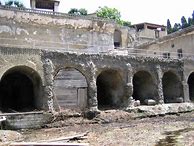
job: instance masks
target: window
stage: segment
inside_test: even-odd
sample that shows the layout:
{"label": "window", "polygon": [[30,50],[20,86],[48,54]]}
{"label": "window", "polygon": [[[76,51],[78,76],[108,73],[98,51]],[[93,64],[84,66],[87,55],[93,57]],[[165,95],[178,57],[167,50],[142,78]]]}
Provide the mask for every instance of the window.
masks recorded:
{"label": "window", "polygon": [[121,47],[122,42],[121,44],[122,41],[121,36],[121,31],[119,30],[115,30],[114,35],[114,46],[115,48],[120,47]]}
{"label": "window", "polygon": [[179,59],[183,57],[183,54],[182,49],[178,49],[177,51],[178,57]]}
{"label": "window", "polygon": [[159,30],[155,30],[155,38],[159,38]]}
{"label": "window", "polygon": [[170,56],[170,53],[163,53],[163,58],[168,58],[169,60]]}

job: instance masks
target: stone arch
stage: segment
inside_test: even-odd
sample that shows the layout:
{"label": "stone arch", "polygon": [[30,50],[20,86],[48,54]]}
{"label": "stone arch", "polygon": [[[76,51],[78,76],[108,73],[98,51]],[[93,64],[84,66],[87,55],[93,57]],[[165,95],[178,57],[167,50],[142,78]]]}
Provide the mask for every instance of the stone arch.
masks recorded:
{"label": "stone arch", "polygon": [[102,108],[100,109],[107,108],[113,108],[122,106],[125,101],[124,94],[124,82],[122,77],[119,71],[112,69],[108,69],[103,71],[97,76],[96,86],[97,84],[97,92],[98,108]]}
{"label": "stone arch", "polygon": [[194,102],[194,72],[190,73],[190,74],[187,81],[189,88],[189,97],[192,102]]}
{"label": "stone arch", "polygon": [[3,112],[13,112],[11,111],[25,112],[32,111],[36,109],[41,109],[43,108],[42,87],[42,81],[38,73],[33,69],[27,66],[16,66],[7,70],[3,75],[0,82],[0,107]]}
{"label": "stone arch", "polygon": [[115,29],[114,34],[114,46],[115,48],[123,46],[122,45],[122,39],[121,35],[122,35],[121,31],[117,29]]}
{"label": "stone arch", "polygon": [[136,72],[133,77],[133,95],[132,95],[135,100],[140,100],[141,105],[142,104],[145,104],[145,100],[148,99],[155,99],[155,98],[157,91],[156,85],[152,76],[148,71],[141,70],[141,71]]}
{"label": "stone arch", "polygon": [[183,96],[183,87],[179,77],[175,73],[171,71],[168,71],[164,73],[162,78],[163,92],[164,98],[164,102],[167,103],[179,102],[178,99],[179,98]]}
{"label": "stone arch", "polygon": [[57,70],[57,72],[54,77],[54,90],[58,106],[59,106],[61,110],[68,108],[72,109],[82,109],[86,108],[87,104],[88,97],[87,92],[88,84],[86,76],[79,70],[77,68],[73,67],[65,67]]}

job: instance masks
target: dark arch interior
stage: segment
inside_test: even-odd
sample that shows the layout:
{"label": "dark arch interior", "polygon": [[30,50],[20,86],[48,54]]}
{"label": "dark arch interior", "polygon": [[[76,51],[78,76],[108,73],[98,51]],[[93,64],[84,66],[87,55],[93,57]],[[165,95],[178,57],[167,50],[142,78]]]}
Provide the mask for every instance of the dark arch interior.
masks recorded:
{"label": "dark arch interior", "polygon": [[0,105],[1,111],[6,112],[27,112],[32,111],[39,108],[38,107],[38,106],[41,102],[41,100],[37,101],[39,100],[36,99],[38,95],[39,97],[40,92],[39,83],[36,83],[37,81],[40,82],[39,81],[36,77],[34,83],[32,79],[24,73],[20,71],[16,70],[11,70],[4,74],[4,75],[1,80],[0,85]]}
{"label": "dark arch interior", "polygon": [[119,72],[115,70],[106,70],[108,71],[103,71],[97,78],[97,83],[96,81],[97,87],[97,92],[98,106],[99,108],[116,107],[122,106],[124,101],[124,84]]}
{"label": "dark arch interior", "polygon": [[176,74],[175,74],[171,72],[168,72],[164,73],[162,80],[163,87],[164,101],[166,103],[170,103],[177,102],[177,98],[180,97],[182,97],[183,93],[182,95],[182,85],[179,79]]}
{"label": "dark arch interior", "polygon": [[135,74],[133,78],[133,95],[132,95],[135,100],[140,100],[141,104],[144,104],[145,99],[154,99],[156,91],[156,87],[155,85],[152,77],[148,72],[144,71],[140,71],[136,73]]}
{"label": "dark arch interior", "polygon": [[194,72],[192,73],[191,73],[188,79],[189,91],[189,96],[191,101],[194,101]]}

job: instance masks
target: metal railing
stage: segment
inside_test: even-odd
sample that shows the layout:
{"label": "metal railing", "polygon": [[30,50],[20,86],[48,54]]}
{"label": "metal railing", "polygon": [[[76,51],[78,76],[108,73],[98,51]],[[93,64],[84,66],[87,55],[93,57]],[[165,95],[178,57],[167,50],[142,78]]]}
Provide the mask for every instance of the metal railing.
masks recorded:
{"label": "metal railing", "polygon": [[7,47],[26,48],[35,49],[52,50],[64,52],[78,53],[83,54],[81,53],[90,54],[100,54],[119,55],[125,56],[144,57],[158,58],[175,59],[181,59],[185,58],[194,59],[194,54],[192,53],[180,53],[169,51],[149,50],[144,49],[128,48],[122,48],[118,47],[116,48],[115,49],[113,45],[97,45],[85,44],[81,44],[77,42],[62,42],[46,41],[40,40],[22,39],[4,38],[0,38],[0,46],[3,47]]}

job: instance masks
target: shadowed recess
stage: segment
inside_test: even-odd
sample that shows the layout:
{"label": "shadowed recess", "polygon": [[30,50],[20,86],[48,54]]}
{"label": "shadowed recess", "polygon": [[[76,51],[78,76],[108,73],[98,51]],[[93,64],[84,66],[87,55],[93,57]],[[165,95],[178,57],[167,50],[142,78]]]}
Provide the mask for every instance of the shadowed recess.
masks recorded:
{"label": "shadowed recess", "polygon": [[97,83],[96,81],[97,87],[97,92],[98,106],[99,108],[110,107],[118,107],[122,105],[125,100],[124,97],[124,84],[121,76],[119,72],[115,70],[105,70],[107,71],[103,71],[97,78]]}
{"label": "shadowed recess", "polygon": [[188,79],[189,91],[189,96],[191,101],[193,102],[194,100],[194,72],[190,74]]}
{"label": "shadowed recess", "polygon": [[133,95],[132,95],[135,100],[140,100],[141,104],[144,104],[145,99],[154,99],[155,97],[156,91],[156,87],[155,85],[152,77],[151,74],[145,71],[140,71],[136,73],[135,72],[133,79]]}
{"label": "shadowed recess", "polygon": [[177,75],[169,71],[165,73],[164,74],[162,80],[163,87],[164,101],[166,103],[170,103],[177,102],[177,99],[178,97],[182,97],[183,93],[182,86],[181,82],[177,76]]}
{"label": "shadowed recess", "polygon": [[0,83],[0,106],[2,111],[5,112],[25,112],[32,111],[41,107],[41,103],[42,101],[39,97],[41,93],[40,86],[40,82],[41,84],[40,78],[35,71],[27,67],[16,67],[7,71],[3,76]]}

